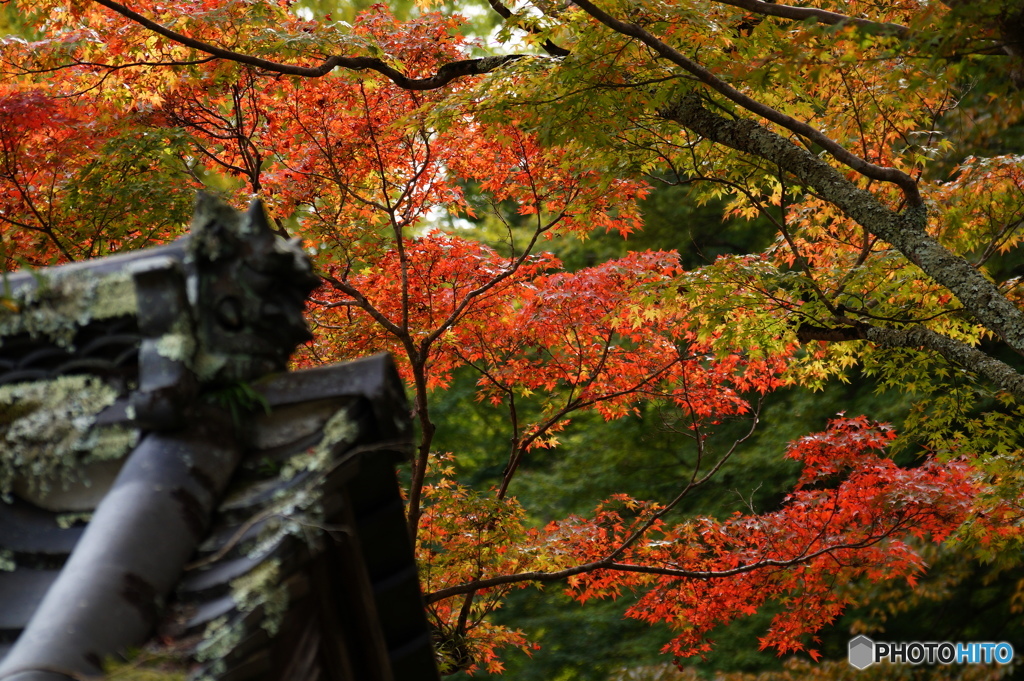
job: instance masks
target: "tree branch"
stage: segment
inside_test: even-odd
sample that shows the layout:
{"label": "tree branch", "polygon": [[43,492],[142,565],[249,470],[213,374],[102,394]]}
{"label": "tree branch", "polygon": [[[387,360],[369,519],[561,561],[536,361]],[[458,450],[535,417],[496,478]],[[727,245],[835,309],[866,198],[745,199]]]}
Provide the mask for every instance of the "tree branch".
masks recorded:
{"label": "tree branch", "polygon": [[[541,47],[550,55],[556,57],[564,57],[569,55],[570,51],[555,44],[549,40],[545,40]],[[488,0],[490,7],[504,19],[508,20],[513,16],[512,12],[498,0]],[[537,32],[528,27],[522,27],[532,34]]]}
{"label": "tree branch", "polygon": [[772,3],[759,0],[714,0],[720,3],[745,9],[758,14],[773,16],[801,21],[811,18],[816,19],[820,24],[831,25],[850,24],[869,31],[889,34],[904,39],[909,37],[912,33],[910,29],[902,25],[893,23],[883,23],[850,16],[814,7],[799,7]]}
{"label": "tree branch", "polygon": [[629,536],[612,552],[606,558],[614,561],[639,540],[657,521],[668,513],[680,503],[692,490],[705,484],[719,471],[735,452],[739,445],[743,443],[753,435],[759,423],[759,417],[763,395],[751,420],[751,426],[747,433],[734,441],[728,451],[715,462],[704,474],[700,476],[700,468],[704,447],[704,442],[697,427],[697,419],[693,420],[695,430],[697,434],[696,440],[698,452],[697,458],[692,475],[684,488],[677,494],[675,498],[655,513]]}
{"label": "tree branch", "polygon": [[425,601],[429,604],[451,597],[488,588],[527,581],[544,583],[561,581],[573,576],[600,570],[645,574],[702,580],[730,577],[766,568],[786,568],[809,562],[823,555],[842,550],[863,548],[875,544],[889,536],[897,527],[893,528],[879,535],[873,535],[861,541],[830,546],[786,560],[764,559],[723,570],[693,570],[616,562],[610,559],[604,559],[553,572],[543,572],[537,571],[497,576],[439,590],[425,595]]}
{"label": "tree branch", "polygon": [[918,325],[897,329],[860,324],[856,326],[830,329],[811,325],[801,325],[797,331],[798,340],[805,343],[814,340],[830,342],[839,342],[855,340],[867,340],[883,348],[924,348],[935,351],[952,362],[986,377],[995,385],[1024,400],[1024,377],[1011,366],[990,356],[976,348]]}
{"label": "tree branch", "polygon": [[183,45],[218,58],[249,65],[269,72],[313,78],[323,77],[337,67],[355,71],[373,70],[387,77],[399,87],[408,90],[431,90],[440,88],[459,78],[486,74],[512,62],[536,55],[505,55],[455,61],[442,65],[433,76],[422,78],[411,78],[376,57],[356,57],[330,56],[317,66],[301,66],[276,62],[218,47],[174,31],[131,10],[113,0],[93,0],[99,4],[164,37]]}
{"label": "tree branch", "polygon": [[574,3],[600,22],[619,33],[635,38],[650,47],[663,57],[679,66],[710,87],[745,109],[817,144],[826,150],[838,161],[868,178],[893,183],[900,187],[911,206],[919,206],[922,202],[916,182],[912,177],[895,168],[888,168],[871,163],[855,155],[815,128],[757,101],[734,88],[710,71],[660,40],[638,25],[621,21],[604,12],[587,0],[580,0]]}
{"label": "tree branch", "polygon": [[693,93],[680,98],[663,109],[660,114],[709,140],[769,161],[793,175],[874,235],[890,243],[934,280],[952,292],[967,311],[1019,353],[1024,354],[1024,313],[999,292],[998,288],[962,257],[952,253],[926,232],[927,214],[923,206],[915,205],[900,213],[889,209],[871,193],[858,187],[837,170],[811,152],[750,120],[729,120],[709,111],[704,107],[699,94]]}

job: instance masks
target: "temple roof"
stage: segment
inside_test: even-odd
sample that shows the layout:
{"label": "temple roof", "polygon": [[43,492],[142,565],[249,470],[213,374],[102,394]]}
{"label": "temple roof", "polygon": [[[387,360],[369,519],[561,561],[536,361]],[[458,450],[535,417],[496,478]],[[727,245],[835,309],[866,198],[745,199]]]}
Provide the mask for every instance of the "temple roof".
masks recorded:
{"label": "temple roof", "polygon": [[0,549],[7,569],[0,574],[0,676],[5,681],[44,681],[100,672],[100,663],[117,651],[141,647],[148,656],[168,656],[195,678],[242,679],[356,679],[369,681],[434,679],[438,678],[395,470],[407,447],[410,425],[401,385],[388,355],[343,364],[284,374],[252,384],[267,408],[234,416],[219,407],[208,410],[183,430],[146,434],[117,472],[104,469],[92,484],[99,504],[86,512],[74,483],[52,494],[26,493],[0,504]]}
{"label": "temple roof", "polygon": [[191,234],[170,245],[33,272],[5,275],[0,304],[0,681],[55,681],[93,677],[121,664],[169,679],[328,681],[430,681],[438,675],[395,467],[408,455],[412,427],[403,388],[390,356],[382,355],[314,369],[286,372],[290,353],[310,337],[302,315],[306,296],[318,281],[298,242],[273,235],[258,201],[243,215],[209,196],[199,196]]}

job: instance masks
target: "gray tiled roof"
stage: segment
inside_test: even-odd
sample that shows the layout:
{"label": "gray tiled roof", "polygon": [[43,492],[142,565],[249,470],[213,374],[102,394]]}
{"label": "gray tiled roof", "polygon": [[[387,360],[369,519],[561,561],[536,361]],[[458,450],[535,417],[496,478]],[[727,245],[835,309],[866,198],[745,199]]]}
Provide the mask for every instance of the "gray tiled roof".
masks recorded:
{"label": "gray tiled roof", "polygon": [[[224,414],[210,414],[181,433],[150,435],[136,448],[88,523],[16,498],[0,506],[0,544],[17,568],[0,573],[0,654],[26,629],[29,635],[0,664],[0,677],[14,681],[75,677],[28,669],[91,673],[116,637],[125,645],[172,652],[186,660],[193,676],[226,679],[437,679],[437,675],[395,471],[408,440],[408,414],[395,369],[387,355],[284,375],[255,384],[272,408],[270,414],[252,413],[234,426]],[[232,449],[220,429],[234,430],[238,424],[245,435],[237,465],[227,478],[225,496],[205,514],[203,499],[190,499],[185,486],[173,489],[173,463],[152,463],[168,453],[181,464],[182,479],[200,488],[219,485],[217,466],[231,467],[232,455],[211,456],[212,448]],[[176,572],[166,608],[159,591],[167,572]],[[177,549],[178,565],[165,564],[175,542],[195,545],[194,552]],[[133,461],[135,465],[162,470],[155,478],[132,471]],[[91,569],[110,573],[97,585],[84,573]],[[153,514],[147,520],[124,515],[128,510]],[[76,545],[85,553],[65,562]]]}
{"label": "gray tiled roof", "polygon": [[133,647],[166,658],[195,678],[307,681],[431,681],[438,677],[396,474],[410,443],[411,423],[403,389],[390,356],[383,355],[316,369],[283,373],[292,350],[310,336],[301,315],[305,297],[317,281],[298,243],[274,236],[257,201],[244,215],[209,197],[199,197],[191,236],[169,245],[39,272],[5,275],[0,311],[0,681],[56,681],[90,677]]}

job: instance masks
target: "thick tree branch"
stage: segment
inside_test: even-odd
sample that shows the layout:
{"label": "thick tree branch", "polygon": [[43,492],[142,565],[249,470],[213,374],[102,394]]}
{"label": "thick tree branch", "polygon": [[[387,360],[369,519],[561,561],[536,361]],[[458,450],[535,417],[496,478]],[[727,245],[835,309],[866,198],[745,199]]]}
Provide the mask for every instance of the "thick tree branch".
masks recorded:
{"label": "thick tree branch", "polygon": [[922,203],[916,180],[898,169],[879,166],[857,156],[815,128],[757,101],[734,88],[710,71],[660,40],[640,26],[616,19],[586,0],[578,0],[575,4],[600,22],[619,33],[635,38],[650,47],[663,57],[679,66],[707,85],[743,108],[811,141],[825,149],[838,161],[868,178],[893,183],[901,188],[909,205],[918,206]]}
{"label": "thick tree branch", "polygon": [[459,78],[486,74],[506,64],[535,55],[507,55],[461,60],[442,65],[434,75],[426,78],[411,78],[376,57],[355,57],[331,56],[316,66],[301,66],[276,62],[218,47],[174,31],[112,0],[94,0],[99,4],[164,37],[183,45],[218,58],[252,66],[268,72],[314,78],[325,76],[335,68],[342,68],[355,71],[372,70],[386,76],[401,88],[409,90],[431,90],[440,88]]}
{"label": "thick tree branch", "polygon": [[802,343],[817,340],[831,342],[858,340],[867,340],[883,348],[924,348],[937,352],[951,362],[984,376],[997,386],[1024,400],[1024,377],[1011,366],[990,356],[976,348],[918,325],[897,329],[860,324],[856,326],[829,329],[810,325],[801,325],[796,332]]}
{"label": "thick tree branch", "polygon": [[899,24],[876,22],[814,7],[799,7],[773,3],[760,0],[714,0],[719,3],[741,8],[759,14],[802,21],[814,17],[820,24],[830,25],[849,24],[873,32],[878,32],[893,35],[900,38],[908,38],[911,34],[910,29]]}
{"label": "thick tree branch", "polygon": [[1024,314],[965,259],[950,252],[925,231],[927,215],[924,206],[916,205],[900,213],[887,208],[870,192],[860,189],[837,170],[811,152],[750,120],[731,120],[705,109],[699,95],[695,93],[682,97],[663,109],[661,115],[710,140],[766,160],[797,177],[803,185],[812,189],[874,235],[890,243],[934,280],[948,289],[957,297],[965,309],[1019,353],[1024,354]]}

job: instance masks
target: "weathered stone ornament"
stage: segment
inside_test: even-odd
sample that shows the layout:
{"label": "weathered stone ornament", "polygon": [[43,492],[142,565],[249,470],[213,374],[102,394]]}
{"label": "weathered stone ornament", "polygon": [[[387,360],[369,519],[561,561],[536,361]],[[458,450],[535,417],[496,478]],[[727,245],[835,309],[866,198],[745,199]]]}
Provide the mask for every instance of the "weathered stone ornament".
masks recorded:
{"label": "weathered stone ornament", "polygon": [[271,232],[258,201],[243,215],[211,197],[199,196],[190,235],[168,246],[43,271],[5,275],[0,311],[0,681],[56,681],[96,675],[120,653],[139,645],[194,678],[371,681],[438,679],[394,466],[408,451],[411,428],[404,393],[391,359],[385,355],[314,370],[285,373],[291,351],[310,337],[302,316],[305,298],[318,281],[299,245]]}
{"label": "weathered stone ornament", "polygon": [[306,298],[319,282],[297,240],[285,241],[271,231],[260,203],[255,201],[244,216],[210,198],[200,197],[192,224],[192,236],[188,248],[188,259],[196,273],[189,282],[196,314],[198,341],[193,367],[201,382],[228,383],[243,381],[285,369],[289,356],[296,346],[311,339],[302,314]]}
{"label": "weathered stone ornament", "polygon": [[286,369],[288,358],[295,347],[311,338],[302,315],[306,296],[319,283],[297,241],[284,241],[270,230],[259,200],[243,215],[210,195],[199,194],[190,235],[167,246],[35,272],[18,273],[4,277],[5,305],[0,306],[0,385],[57,376],[84,369],[115,386],[119,393],[132,392],[130,419],[145,427],[168,427],[185,422],[186,410],[201,385],[229,385]]}

